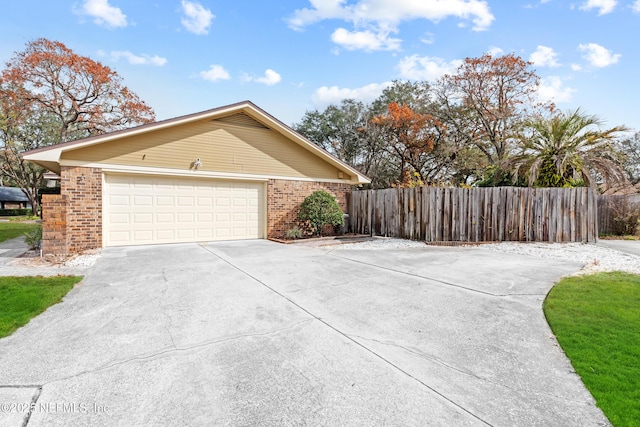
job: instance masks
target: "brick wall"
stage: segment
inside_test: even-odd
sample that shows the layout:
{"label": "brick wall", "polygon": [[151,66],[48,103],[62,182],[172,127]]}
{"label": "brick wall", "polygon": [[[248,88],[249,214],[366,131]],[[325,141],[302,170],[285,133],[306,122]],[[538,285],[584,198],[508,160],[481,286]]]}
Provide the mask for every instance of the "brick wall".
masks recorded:
{"label": "brick wall", "polygon": [[324,190],[335,196],[344,213],[347,211],[347,195],[351,188],[351,184],[336,183],[281,180],[269,179],[267,186],[267,234],[269,238],[279,238],[284,236],[286,231],[298,223],[296,219],[301,204],[308,195],[317,190]]}
{"label": "brick wall", "polygon": [[102,247],[102,170],[94,168],[68,167],[63,166],[61,170],[61,195],[43,195],[42,205],[43,219],[43,237],[42,244],[43,254],[61,255],[80,252],[91,249],[97,249]]}
{"label": "brick wall", "polygon": [[66,235],[66,220],[67,210],[66,212],[67,203],[66,196],[51,194],[43,194],[41,205],[43,214],[42,217],[42,227],[43,231],[42,242],[42,251],[44,255],[58,255],[68,253]]}
{"label": "brick wall", "polygon": [[61,172],[61,195],[66,196],[67,204],[67,248],[69,253],[80,252],[90,249],[102,248],[102,170],[97,168],[73,167],[63,166]]}
{"label": "brick wall", "polygon": [[[61,195],[44,195],[42,204],[43,214],[43,253],[58,255],[81,252],[85,250],[102,248],[102,170],[97,168],[61,167]],[[271,179],[267,185],[267,237],[283,237],[288,229],[296,225],[299,206],[308,195],[317,190],[324,190],[335,196],[343,211],[347,211],[347,195],[352,187],[348,184],[281,180]]]}

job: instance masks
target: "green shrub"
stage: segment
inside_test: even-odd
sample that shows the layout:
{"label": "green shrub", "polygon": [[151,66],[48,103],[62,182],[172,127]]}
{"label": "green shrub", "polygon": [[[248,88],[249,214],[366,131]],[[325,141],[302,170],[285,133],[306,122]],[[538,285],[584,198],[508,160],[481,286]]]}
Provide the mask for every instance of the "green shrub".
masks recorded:
{"label": "green shrub", "polygon": [[25,242],[29,247],[30,249],[34,250],[39,249],[41,244],[42,238],[42,227],[38,227],[24,234],[24,238]]}
{"label": "green shrub", "polygon": [[31,215],[32,211],[31,209],[0,209],[0,216],[20,216]]}
{"label": "green shrub", "polygon": [[320,235],[322,231],[322,227],[328,224],[335,227],[344,225],[344,218],[342,210],[333,196],[329,193],[322,190],[314,192],[305,199],[301,205],[298,217],[299,220],[308,221],[312,229],[313,235]]}

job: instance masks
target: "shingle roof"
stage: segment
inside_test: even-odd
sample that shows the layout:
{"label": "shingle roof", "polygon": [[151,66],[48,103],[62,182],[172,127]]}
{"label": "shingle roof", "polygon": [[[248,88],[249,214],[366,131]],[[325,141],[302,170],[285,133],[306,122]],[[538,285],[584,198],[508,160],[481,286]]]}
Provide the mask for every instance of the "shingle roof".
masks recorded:
{"label": "shingle roof", "polygon": [[0,186],[0,201],[7,202],[28,202],[29,200],[25,194],[24,194],[20,188],[12,187],[8,187]]}

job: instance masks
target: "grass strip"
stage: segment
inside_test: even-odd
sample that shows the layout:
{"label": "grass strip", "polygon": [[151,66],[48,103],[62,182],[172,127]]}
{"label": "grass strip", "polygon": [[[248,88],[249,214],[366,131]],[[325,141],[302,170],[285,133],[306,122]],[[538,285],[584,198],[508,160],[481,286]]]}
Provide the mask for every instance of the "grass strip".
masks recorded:
{"label": "grass strip", "polygon": [[16,330],[28,323],[30,319],[45,311],[48,307],[59,302],[73,287],[77,283],[82,280],[82,276],[57,276],[49,277],[36,276],[32,277],[0,277],[0,338],[10,335]]}
{"label": "grass strip", "polygon": [[555,285],[547,297],[543,305],[546,318],[558,341],[585,385],[595,399],[598,405],[614,426],[638,426],[640,418],[640,334],[640,276],[626,273],[615,272],[565,278]]}
{"label": "grass strip", "polygon": [[36,229],[42,225],[35,223],[6,222],[0,222],[0,243],[13,238],[19,237],[23,235],[27,232]]}

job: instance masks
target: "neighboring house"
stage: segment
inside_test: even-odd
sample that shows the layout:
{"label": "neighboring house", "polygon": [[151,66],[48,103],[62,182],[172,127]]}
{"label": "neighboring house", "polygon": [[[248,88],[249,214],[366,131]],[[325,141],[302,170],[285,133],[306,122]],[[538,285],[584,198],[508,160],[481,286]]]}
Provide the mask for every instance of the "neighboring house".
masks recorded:
{"label": "neighboring house", "polygon": [[23,154],[25,159],[40,165],[60,176],[61,194],[43,196],[43,253],[62,254],[109,246],[280,237],[294,225],[300,203],[313,191],[323,189],[333,194],[344,210],[350,186],[371,182],[368,178],[311,142],[250,102],[246,101],[206,111],[103,135],[29,151]]}
{"label": "neighboring house", "polygon": [[43,178],[45,182],[45,186],[48,188],[54,188],[58,186],[59,186],[60,178],[56,173],[50,172],[46,172],[43,174]]}
{"label": "neighboring house", "polygon": [[31,209],[31,204],[28,198],[20,188],[12,187],[8,187],[0,186],[0,209]]}

